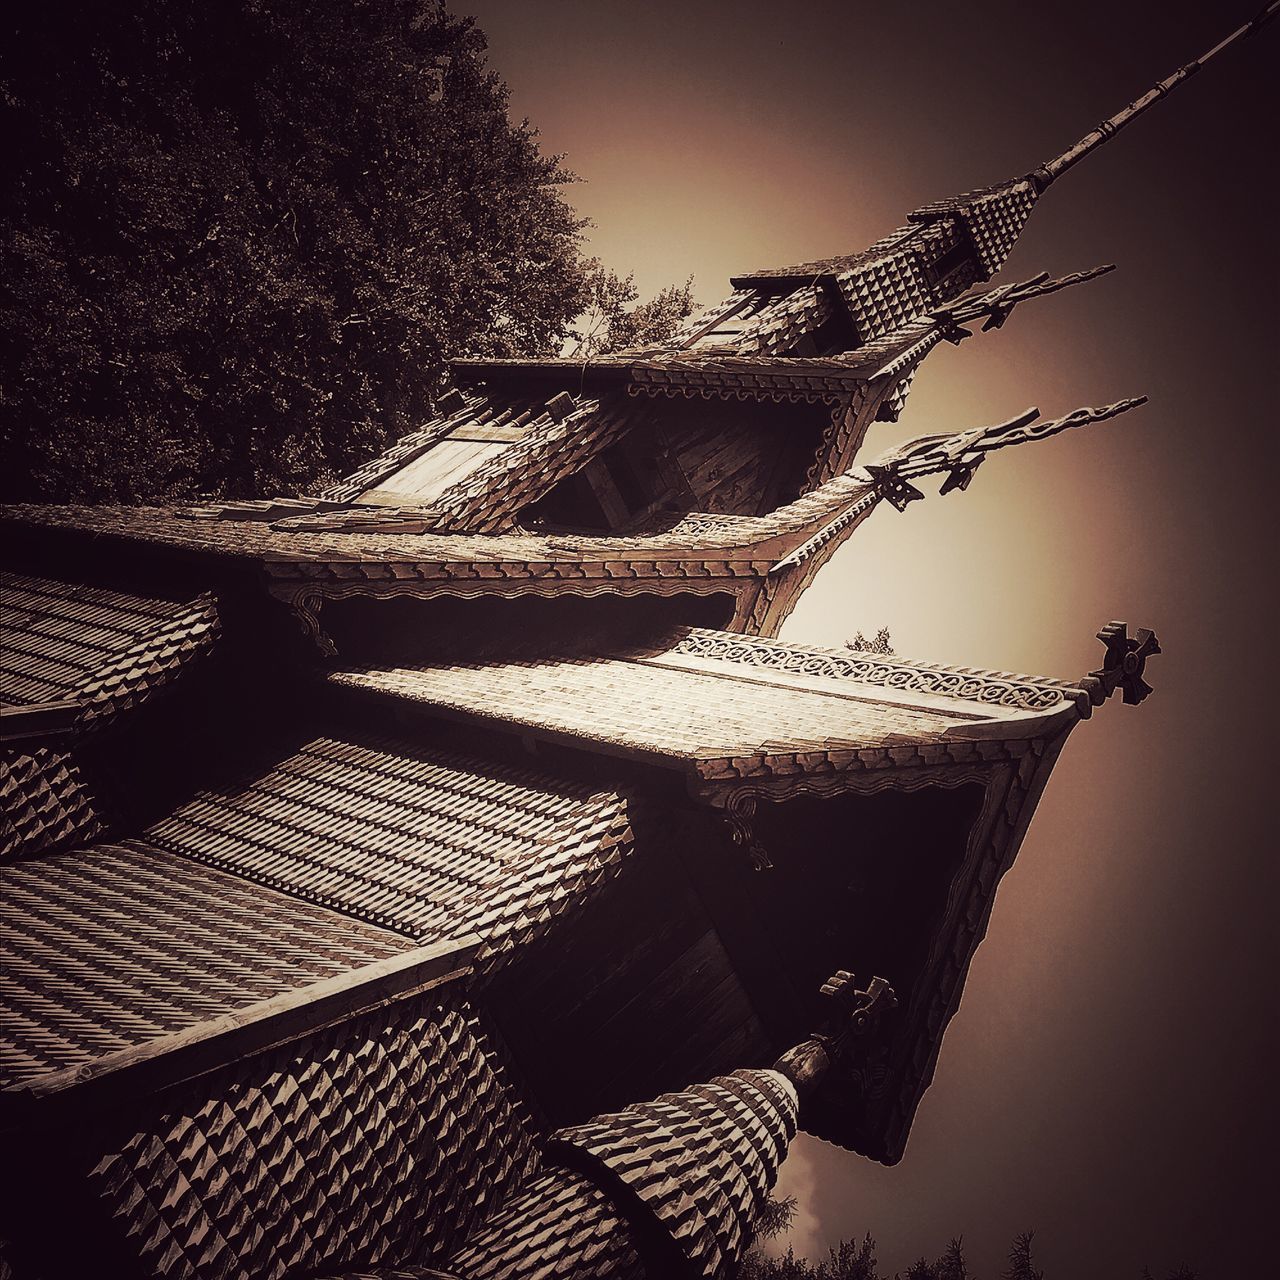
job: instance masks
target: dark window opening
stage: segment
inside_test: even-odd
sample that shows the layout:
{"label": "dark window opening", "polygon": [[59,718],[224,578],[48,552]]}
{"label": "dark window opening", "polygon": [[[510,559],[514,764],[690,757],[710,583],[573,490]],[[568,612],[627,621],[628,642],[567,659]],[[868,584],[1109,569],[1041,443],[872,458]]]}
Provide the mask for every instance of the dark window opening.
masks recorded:
{"label": "dark window opening", "polygon": [[577,472],[561,480],[541,498],[525,509],[522,515],[523,524],[548,530],[574,530],[590,532],[607,532],[613,527],[583,472]]}
{"label": "dark window opening", "polygon": [[943,254],[932,266],[931,270],[932,278],[935,283],[945,278],[969,262],[971,255],[969,246],[966,242],[962,241]]}

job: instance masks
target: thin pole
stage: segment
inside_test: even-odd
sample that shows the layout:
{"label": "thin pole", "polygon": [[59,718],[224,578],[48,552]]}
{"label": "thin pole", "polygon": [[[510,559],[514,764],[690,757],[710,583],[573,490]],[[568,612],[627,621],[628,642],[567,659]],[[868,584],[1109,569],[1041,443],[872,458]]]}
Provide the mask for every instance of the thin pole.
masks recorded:
{"label": "thin pole", "polygon": [[1184,65],[1120,111],[1105,120],[1072,146],[1028,175],[1038,191],[1042,191],[1065,172],[1197,72],[1209,61],[1238,40],[1253,34],[1280,11],[1280,0],[1272,0],[1251,21],[1241,26],[1199,57]]}

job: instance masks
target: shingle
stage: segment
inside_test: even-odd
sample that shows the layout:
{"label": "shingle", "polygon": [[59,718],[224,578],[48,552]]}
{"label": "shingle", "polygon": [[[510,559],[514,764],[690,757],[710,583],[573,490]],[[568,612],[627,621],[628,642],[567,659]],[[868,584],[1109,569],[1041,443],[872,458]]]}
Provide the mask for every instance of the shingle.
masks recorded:
{"label": "shingle", "polygon": [[0,871],[0,1001],[5,1029],[0,1051],[0,1079],[6,1087],[56,1069],[75,1066],[407,949],[407,940],[175,856],[143,841],[130,841],[8,865]]}
{"label": "shingle", "polygon": [[395,1265],[417,1256],[445,1257],[503,1205],[536,1168],[537,1156],[527,1116],[497,1066],[492,1048],[466,1003],[448,989],[399,1002],[220,1071],[156,1108],[103,1152],[90,1177],[93,1192],[149,1272],[180,1280],[252,1275],[257,1280]]}
{"label": "shingle", "polygon": [[204,791],[147,830],[146,839],[168,851],[425,942],[479,931],[489,941],[489,953],[510,947],[510,932],[544,927],[542,902],[550,895],[571,896],[575,882],[610,873],[630,839],[625,800],[617,793],[394,739],[320,737],[289,754],[245,770],[224,785]]}
{"label": "shingle", "polygon": [[24,744],[0,750],[0,862],[19,855],[29,855],[75,841],[83,842],[97,837],[105,827],[97,799],[85,782],[75,756],[67,750],[49,746]]}
{"label": "shingle", "polygon": [[563,1130],[553,1136],[549,1159],[566,1149],[581,1154],[613,1175],[638,1199],[683,1256],[692,1274],[711,1280],[729,1280],[751,1236],[754,1221],[776,1179],[777,1170],[796,1131],[798,1100],[791,1082],[775,1071],[741,1071]]}
{"label": "shingle", "polygon": [[593,740],[675,759],[694,760],[748,755],[760,751],[791,751],[877,744],[902,734],[938,735],[957,721],[946,714],[760,683],[744,685],[717,674],[651,665],[641,660],[610,656],[505,663],[424,665],[339,672],[331,678],[338,684],[399,695],[409,700],[533,728],[553,729],[589,741]]}
{"label": "shingle", "polygon": [[621,1209],[594,1183],[579,1173],[556,1168],[545,1170],[532,1179],[506,1207],[491,1218],[446,1265],[469,1280],[650,1280],[653,1274],[641,1264],[631,1227]]}
{"label": "shingle", "polygon": [[182,600],[151,598],[57,579],[0,571],[0,622],[5,640],[0,646],[0,701],[27,706],[53,701],[78,699],[83,705],[80,723],[128,710],[171,681],[185,668],[212,649],[220,630],[217,610],[211,595]]}
{"label": "shingle", "polygon": [[0,700],[20,704],[59,699],[78,693],[95,672],[182,612],[184,604],[44,577],[0,570],[0,621],[5,641],[0,647]]}

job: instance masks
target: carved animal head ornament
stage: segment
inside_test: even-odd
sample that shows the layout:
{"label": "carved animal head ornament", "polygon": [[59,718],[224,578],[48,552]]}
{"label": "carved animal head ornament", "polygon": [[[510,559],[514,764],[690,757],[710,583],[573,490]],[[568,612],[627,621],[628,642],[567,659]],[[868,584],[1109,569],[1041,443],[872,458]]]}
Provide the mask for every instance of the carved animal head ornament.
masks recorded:
{"label": "carved animal head ornament", "polygon": [[864,1036],[880,1019],[897,1005],[896,995],[886,979],[873,977],[866,989],[859,989],[854,974],[841,970],[823,984],[820,992],[831,1004],[833,1008],[825,1038],[828,1044],[838,1050],[854,1038]]}
{"label": "carved animal head ornament", "polygon": [[863,1056],[865,1045],[874,1038],[871,1034],[887,1014],[898,1005],[892,988],[884,978],[874,977],[865,989],[860,989],[852,972],[840,970],[822,985],[821,994],[828,1000],[831,1012],[822,1029],[806,1041],[790,1050],[775,1063],[775,1068],[791,1080],[801,1095],[811,1092],[834,1065],[851,1066],[855,1058]]}

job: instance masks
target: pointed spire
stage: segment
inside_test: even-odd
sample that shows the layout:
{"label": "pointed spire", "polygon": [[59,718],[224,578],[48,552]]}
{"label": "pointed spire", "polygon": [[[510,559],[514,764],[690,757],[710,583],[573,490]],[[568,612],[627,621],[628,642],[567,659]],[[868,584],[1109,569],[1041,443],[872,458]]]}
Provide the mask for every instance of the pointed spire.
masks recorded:
{"label": "pointed spire", "polygon": [[1028,175],[1038,192],[1043,192],[1052,182],[1182,83],[1218,54],[1241,39],[1253,34],[1280,11],[1280,0],[1272,0],[1251,21],[1242,25],[1197,58],[1185,64],[1121,110],[1108,118],[1073,145]]}

